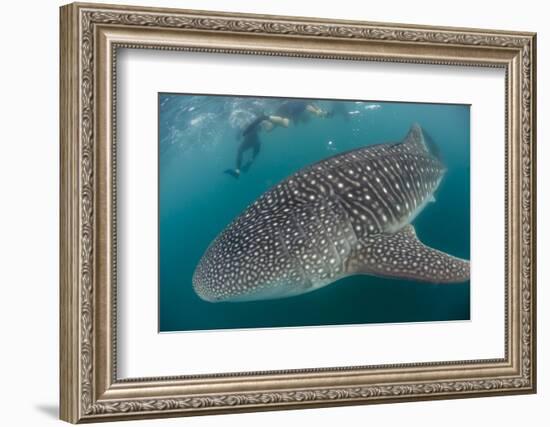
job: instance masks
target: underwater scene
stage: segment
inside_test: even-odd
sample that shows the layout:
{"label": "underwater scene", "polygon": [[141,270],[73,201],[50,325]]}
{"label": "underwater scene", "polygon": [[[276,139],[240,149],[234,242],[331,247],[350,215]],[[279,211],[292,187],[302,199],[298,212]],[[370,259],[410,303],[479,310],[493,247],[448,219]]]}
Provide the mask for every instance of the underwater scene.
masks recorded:
{"label": "underwater scene", "polygon": [[466,320],[470,319],[470,105],[399,102],[159,93],[159,308],[159,332],[206,330]]}

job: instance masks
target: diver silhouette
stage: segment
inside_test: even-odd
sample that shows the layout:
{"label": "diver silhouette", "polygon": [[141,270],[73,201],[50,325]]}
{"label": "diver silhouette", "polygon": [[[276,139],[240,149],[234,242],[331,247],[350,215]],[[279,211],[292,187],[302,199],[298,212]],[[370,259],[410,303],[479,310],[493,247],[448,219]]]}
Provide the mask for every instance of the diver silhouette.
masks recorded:
{"label": "diver silhouette", "polygon": [[296,99],[284,101],[278,108],[275,114],[280,117],[286,118],[293,123],[304,122],[308,121],[311,115],[314,115],[320,117],[326,117],[327,113],[316,105],[315,104],[305,100],[297,100]]}
{"label": "diver silhouette", "polygon": [[328,118],[334,118],[339,117],[345,121],[349,121],[350,119],[349,112],[347,108],[346,103],[339,101],[334,101],[330,104],[330,108],[326,114],[327,119]]}
{"label": "diver silhouette", "polygon": [[[261,149],[261,142],[259,134],[261,130],[270,131],[275,125],[288,127],[291,122],[296,123],[306,121],[310,115],[321,117],[327,117],[327,112],[318,107],[313,103],[303,100],[286,100],[279,106],[274,115],[268,115],[261,113],[244,129],[240,135],[242,139],[237,150],[236,165],[234,169],[225,169],[225,173],[235,178],[239,178],[242,172],[247,172],[257,157]],[[243,163],[245,152],[251,150],[251,156],[246,163]]]}
{"label": "diver silhouette", "polygon": [[[264,114],[260,114],[245,128],[241,134],[242,140],[237,150],[236,165],[235,169],[228,169],[223,172],[230,175],[238,179],[242,171],[247,172],[259,153],[261,148],[261,142],[259,136],[259,132],[263,129],[269,131],[273,128],[275,124],[287,127],[288,125],[288,119],[277,116],[268,116]],[[251,157],[247,162],[243,164],[244,153],[249,150],[252,151]]]}

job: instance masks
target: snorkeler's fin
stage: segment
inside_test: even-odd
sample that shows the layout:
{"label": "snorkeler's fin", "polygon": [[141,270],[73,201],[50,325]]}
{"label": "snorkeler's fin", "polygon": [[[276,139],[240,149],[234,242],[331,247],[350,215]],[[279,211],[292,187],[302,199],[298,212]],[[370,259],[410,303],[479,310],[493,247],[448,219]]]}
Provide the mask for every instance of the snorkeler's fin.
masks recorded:
{"label": "snorkeler's fin", "polygon": [[240,177],[240,171],[237,169],[228,169],[223,172],[237,179]]}

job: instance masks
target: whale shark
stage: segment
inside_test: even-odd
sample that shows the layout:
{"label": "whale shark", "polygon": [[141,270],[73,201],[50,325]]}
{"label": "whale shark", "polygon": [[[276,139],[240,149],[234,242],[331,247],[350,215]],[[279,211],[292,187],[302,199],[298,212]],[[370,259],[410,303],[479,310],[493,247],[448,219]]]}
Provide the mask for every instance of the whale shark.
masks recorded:
{"label": "whale shark", "polygon": [[351,275],[367,275],[443,284],[469,281],[470,262],[424,245],[419,239],[411,223],[434,198],[434,194],[446,172],[446,168],[425,137],[420,125],[414,123],[401,142],[370,145],[333,156],[298,171],[263,194],[219,234],[206,250],[195,270],[192,281],[195,292],[202,299],[209,302],[239,302],[292,297],[313,291]]}

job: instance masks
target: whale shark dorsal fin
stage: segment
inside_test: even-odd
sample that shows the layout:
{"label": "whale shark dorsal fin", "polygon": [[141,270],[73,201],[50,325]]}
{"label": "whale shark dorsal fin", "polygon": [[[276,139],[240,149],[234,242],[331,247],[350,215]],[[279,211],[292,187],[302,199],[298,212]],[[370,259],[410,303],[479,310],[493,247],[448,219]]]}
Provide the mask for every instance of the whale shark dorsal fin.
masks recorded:
{"label": "whale shark dorsal fin", "polygon": [[413,226],[407,225],[394,234],[382,234],[368,238],[365,242],[362,242],[352,255],[349,264],[351,269],[350,273],[358,273],[389,277],[397,277],[433,283],[450,283],[463,282],[469,280],[470,268],[469,261],[458,258],[426,246],[418,240]]}
{"label": "whale shark dorsal fin", "polygon": [[403,139],[402,144],[407,147],[411,149],[422,151],[430,151],[425,139],[421,126],[417,123],[414,123],[411,127],[406,137]]}

